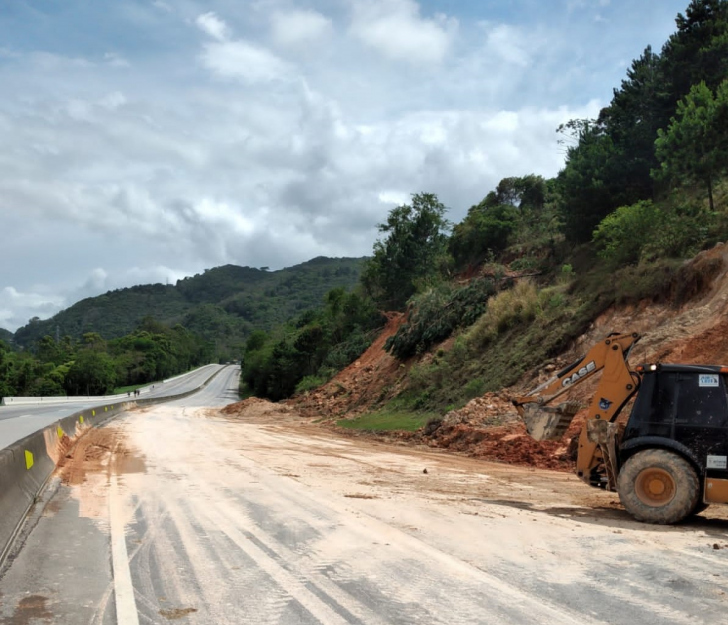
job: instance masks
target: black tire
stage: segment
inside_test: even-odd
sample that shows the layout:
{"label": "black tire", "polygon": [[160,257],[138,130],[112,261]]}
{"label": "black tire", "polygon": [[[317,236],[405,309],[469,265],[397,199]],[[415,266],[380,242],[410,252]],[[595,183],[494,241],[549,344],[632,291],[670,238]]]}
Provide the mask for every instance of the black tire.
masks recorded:
{"label": "black tire", "polygon": [[698,476],[690,463],[678,454],[664,449],[648,449],[637,453],[629,458],[619,474],[617,488],[620,499],[626,510],[639,521],[658,524],[670,524],[677,523],[692,514],[699,502],[700,488]]}

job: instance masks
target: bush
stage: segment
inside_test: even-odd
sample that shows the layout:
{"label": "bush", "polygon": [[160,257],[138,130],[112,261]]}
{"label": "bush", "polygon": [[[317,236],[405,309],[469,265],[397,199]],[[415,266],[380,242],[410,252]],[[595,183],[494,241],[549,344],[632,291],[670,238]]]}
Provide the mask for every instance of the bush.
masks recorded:
{"label": "bush", "polygon": [[715,219],[713,215],[702,210],[688,206],[680,206],[667,212],[660,227],[656,230],[654,239],[647,241],[643,249],[642,257],[648,260],[652,260],[660,258],[686,258],[692,256],[699,251],[706,240],[711,226]]}
{"label": "bush", "polygon": [[320,387],[328,381],[327,377],[316,375],[309,376],[306,376],[295,386],[295,394],[302,394]]}
{"label": "bush", "polygon": [[599,255],[606,260],[619,264],[635,263],[639,260],[643,249],[651,234],[662,221],[663,216],[658,208],[650,201],[640,201],[635,204],[620,207],[603,219],[595,230],[593,236],[594,243],[600,248]]}
{"label": "bush", "polygon": [[599,256],[617,265],[630,264],[643,260],[653,260],[661,258],[683,258],[695,254],[701,247],[707,238],[711,224],[714,220],[712,215],[688,205],[682,205],[662,210],[658,208],[650,201],[642,201],[629,206],[622,206],[603,220],[594,232],[594,242],[600,248]]}
{"label": "bush", "polygon": [[489,297],[495,292],[495,285],[490,279],[481,278],[472,281],[464,287],[451,284],[444,284],[412,299],[407,323],[403,324],[394,336],[389,338],[384,347],[397,358],[403,360],[426,350],[449,337],[456,328],[470,326],[485,311]]}
{"label": "bush", "polygon": [[473,325],[466,335],[467,343],[476,346],[483,346],[517,323],[525,323],[534,319],[541,310],[538,292],[533,282],[529,280],[521,280],[511,289],[502,292],[489,300],[486,311]]}

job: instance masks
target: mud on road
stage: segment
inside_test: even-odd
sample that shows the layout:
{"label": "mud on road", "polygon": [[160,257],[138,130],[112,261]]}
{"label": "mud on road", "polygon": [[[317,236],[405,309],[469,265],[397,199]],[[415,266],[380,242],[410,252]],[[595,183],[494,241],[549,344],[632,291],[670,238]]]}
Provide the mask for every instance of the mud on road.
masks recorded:
{"label": "mud on road", "polygon": [[722,509],[708,510],[697,520],[679,527],[655,527],[632,522],[612,494],[589,489],[569,473],[491,463],[435,449],[392,444],[361,437],[345,437],[282,406],[256,400],[227,410],[166,405],[139,409],[88,435],[65,455],[58,491],[0,584],[0,623],[12,623],[31,608],[46,622],[116,624],[118,581],[109,568],[117,535],[128,553],[129,609],[138,610],[139,622],[150,623],[305,623],[392,623],[540,625],[710,624],[724,622],[728,603],[728,516]]}
{"label": "mud on road", "polygon": [[[353,513],[372,517],[447,554],[512,583],[522,591],[564,611],[563,622],[579,615],[587,622],[624,623],[708,623],[728,608],[728,507],[713,507],[677,528],[638,524],[622,509],[617,495],[589,488],[570,473],[495,463],[420,446],[400,445],[340,433],[302,418],[289,408],[255,400],[246,403],[242,410],[231,407],[225,418],[245,432],[245,456],[301,484],[302,489],[323,492],[331,497],[344,499]],[[484,589],[482,622],[490,622],[487,617],[488,591]]]}

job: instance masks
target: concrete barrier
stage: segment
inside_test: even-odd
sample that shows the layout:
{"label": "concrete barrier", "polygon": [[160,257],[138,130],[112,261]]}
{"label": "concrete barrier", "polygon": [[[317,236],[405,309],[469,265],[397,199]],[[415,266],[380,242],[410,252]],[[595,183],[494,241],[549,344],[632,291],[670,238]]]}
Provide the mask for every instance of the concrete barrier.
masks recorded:
{"label": "concrete barrier", "polygon": [[96,427],[137,405],[150,405],[185,398],[207,386],[224,368],[214,372],[204,383],[192,390],[171,396],[149,398],[103,404],[81,410],[34,433],[0,451],[0,567],[3,562],[22,524],[46,482],[53,472],[66,448],[62,443],[64,436],[73,439],[90,427]]}

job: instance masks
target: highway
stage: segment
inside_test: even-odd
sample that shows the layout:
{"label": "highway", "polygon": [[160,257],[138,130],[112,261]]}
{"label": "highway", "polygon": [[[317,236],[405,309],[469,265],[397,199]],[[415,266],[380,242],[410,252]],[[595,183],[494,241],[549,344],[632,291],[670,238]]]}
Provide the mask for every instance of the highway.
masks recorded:
{"label": "highway", "polygon": [[202,624],[363,624],[634,625],[695,625],[724,622],[728,606],[727,515],[708,516],[681,527],[656,527],[636,523],[618,506],[614,494],[590,489],[569,474],[487,463],[455,455],[382,444],[361,437],[343,438],[296,415],[289,408],[252,400],[243,413],[223,414],[216,409],[235,400],[238,370],[233,368],[220,374],[205,390],[183,400],[135,409],[83,437],[42,500],[0,576],[0,624],[52,623],[73,625]]}
{"label": "highway", "polygon": [[[65,404],[51,404],[46,406],[39,404],[16,406],[0,406],[0,450],[66,416],[83,409],[108,403],[113,403],[118,400],[99,401],[98,399],[89,402],[81,401]],[[142,388],[140,398],[148,398],[163,397],[178,394],[192,389],[200,385],[213,373],[224,366],[214,364],[205,366],[183,375],[171,379],[166,382]],[[130,395],[129,400],[133,399]]]}

